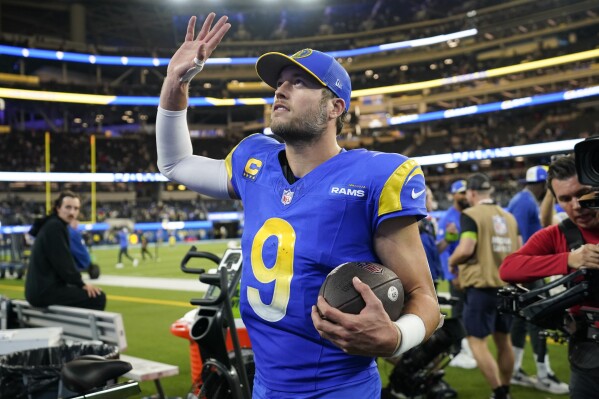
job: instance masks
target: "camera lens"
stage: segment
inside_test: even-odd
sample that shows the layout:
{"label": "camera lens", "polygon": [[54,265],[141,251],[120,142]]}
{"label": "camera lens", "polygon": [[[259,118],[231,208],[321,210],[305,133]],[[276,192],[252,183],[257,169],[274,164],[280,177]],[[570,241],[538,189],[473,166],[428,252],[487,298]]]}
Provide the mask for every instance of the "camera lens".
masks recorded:
{"label": "camera lens", "polygon": [[[595,177],[599,176],[599,153],[595,152],[593,153],[589,153],[587,158],[588,162],[587,169],[589,172],[591,176],[595,176]],[[597,185],[599,184],[595,184],[593,185]]]}
{"label": "camera lens", "polygon": [[599,187],[599,136],[595,136],[578,143],[575,146],[576,165],[578,177],[581,184],[588,185],[595,187]]}
{"label": "camera lens", "polygon": [[597,144],[594,152],[589,151],[585,151],[582,158],[581,162],[582,170],[584,177],[584,183],[581,178],[581,183],[597,187],[599,186],[599,153],[596,151],[599,151],[599,146]]}

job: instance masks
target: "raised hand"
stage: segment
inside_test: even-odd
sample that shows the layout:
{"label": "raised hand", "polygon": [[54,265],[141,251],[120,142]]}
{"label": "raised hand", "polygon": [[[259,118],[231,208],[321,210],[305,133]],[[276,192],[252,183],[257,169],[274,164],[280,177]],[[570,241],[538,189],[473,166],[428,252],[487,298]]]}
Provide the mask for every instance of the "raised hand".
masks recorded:
{"label": "raised hand", "polygon": [[212,25],[216,16],[215,13],[210,13],[205,20],[199,32],[195,38],[195,31],[196,17],[192,16],[189,21],[184,42],[170,60],[167,71],[167,75],[176,77],[178,79],[182,77],[191,68],[197,67],[194,58],[202,63],[207,60],[218,45],[231,26],[227,21],[228,17],[224,16],[219,19],[213,27]]}

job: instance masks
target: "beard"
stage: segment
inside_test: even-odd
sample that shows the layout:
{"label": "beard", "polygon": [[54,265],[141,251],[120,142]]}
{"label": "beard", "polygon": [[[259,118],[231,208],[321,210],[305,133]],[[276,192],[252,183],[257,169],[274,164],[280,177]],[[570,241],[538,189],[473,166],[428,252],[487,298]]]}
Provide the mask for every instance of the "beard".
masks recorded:
{"label": "beard", "polygon": [[458,204],[462,209],[463,210],[469,208],[470,206],[467,200],[465,199],[460,199],[459,201],[458,199]]}
{"label": "beard", "polygon": [[271,128],[272,132],[284,140],[289,145],[298,147],[305,147],[319,140],[325,134],[326,130],[327,118],[326,99],[322,98],[317,107],[314,107],[304,112],[304,114],[289,121],[282,121],[275,118],[271,122]]}

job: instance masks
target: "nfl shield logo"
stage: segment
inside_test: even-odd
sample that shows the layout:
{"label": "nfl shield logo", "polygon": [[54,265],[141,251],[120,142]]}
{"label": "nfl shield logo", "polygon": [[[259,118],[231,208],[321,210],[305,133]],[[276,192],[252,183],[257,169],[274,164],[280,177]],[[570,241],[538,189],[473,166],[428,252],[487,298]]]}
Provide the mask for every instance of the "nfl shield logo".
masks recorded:
{"label": "nfl shield logo", "polygon": [[283,192],[283,194],[281,200],[284,205],[288,205],[291,203],[294,193],[294,192],[289,189],[285,189]]}
{"label": "nfl shield logo", "polygon": [[496,215],[492,217],[493,221],[493,224],[494,230],[497,234],[502,235],[503,235],[507,234],[508,228],[507,230],[507,225],[506,221],[502,216]]}
{"label": "nfl shield logo", "polygon": [[369,262],[361,262],[357,265],[361,268],[373,274],[379,274],[383,272],[383,271],[382,267],[376,264]]}

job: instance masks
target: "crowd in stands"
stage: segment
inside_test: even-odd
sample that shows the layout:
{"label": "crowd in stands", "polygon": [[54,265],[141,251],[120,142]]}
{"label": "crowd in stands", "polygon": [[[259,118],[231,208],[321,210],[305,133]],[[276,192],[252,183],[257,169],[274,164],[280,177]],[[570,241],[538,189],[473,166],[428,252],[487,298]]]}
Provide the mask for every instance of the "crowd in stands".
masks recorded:
{"label": "crowd in stands", "polygon": [[[214,4],[212,10],[220,15],[224,14],[229,15],[234,27],[226,41],[237,42],[268,40],[282,40],[299,37],[308,38],[313,37],[317,40],[324,35],[340,35],[359,32],[367,32],[384,28],[394,27],[412,32],[417,28],[403,28],[407,24],[419,23],[425,26],[426,30],[416,30],[416,34],[424,35],[445,33],[447,29],[459,28],[466,22],[466,13],[475,9],[479,10],[502,3],[497,0],[469,1],[457,3],[438,0],[417,1],[413,0],[399,2],[388,0],[337,2],[337,4],[317,5],[303,7],[293,3],[287,4],[278,4],[274,7],[233,7],[226,5]],[[107,27],[103,26],[93,29],[93,24],[97,21],[90,21],[89,44],[89,52],[113,51],[125,48],[140,52],[165,52],[170,55],[172,35],[168,34],[157,37],[154,42],[148,43],[147,38],[136,36],[124,37],[116,32],[111,36],[104,34]],[[156,6],[156,12],[159,17],[170,19],[168,23],[172,28],[174,37],[180,37],[185,31],[189,15],[170,4]],[[27,27],[11,26],[12,39],[16,44],[32,47],[46,48],[56,44],[55,40],[48,40],[48,36],[32,35],[30,31],[19,31]],[[80,48],[63,37],[60,50],[69,51]],[[524,11],[539,10],[532,1],[530,4],[519,5],[517,10]],[[101,4],[86,4],[88,14],[101,8],[110,6]],[[512,17],[518,12],[515,10],[502,17],[496,12],[495,17],[506,18]],[[455,21],[443,22],[449,16],[456,16]],[[22,35],[29,36],[25,41]],[[244,51],[253,51],[249,47]]]}
{"label": "crowd in stands", "polygon": [[[441,121],[430,125],[429,138],[420,132],[421,125],[402,128],[404,136],[394,142],[373,140],[368,147],[380,151],[407,153],[411,156],[419,156],[493,148],[587,137],[599,134],[599,126],[594,117],[596,110],[591,103],[588,108],[575,104],[565,104],[538,107],[505,113],[493,113],[470,117],[467,121],[458,119]],[[208,212],[240,210],[237,202],[206,200],[162,202],[142,199],[157,197],[152,189],[156,183],[143,183],[149,193],[133,203],[127,201],[99,204],[97,210],[98,222],[110,218],[128,218],[138,221],[177,221],[206,219]],[[447,209],[447,183],[476,171],[484,171],[493,177],[497,190],[495,197],[504,206],[519,188],[516,180],[530,163],[549,164],[548,156],[526,160],[499,159],[483,163],[466,163],[450,170],[443,165],[425,166],[424,170],[440,209]],[[117,138],[101,137],[97,140],[99,172],[156,172],[156,151],[154,136],[132,134]],[[18,132],[0,135],[0,150],[13,156],[0,159],[0,171],[43,171],[44,147],[44,134],[37,132]],[[89,172],[89,141],[86,135],[52,134],[52,171],[73,172]],[[43,204],[26,202],[18,197],[19,191],[43,191],[46,187],[42,184],[10,189],[9,183],[1,183],[4,191],[13,191],[13,200],[0,204],[0,218],[4,225],[27,223],[33,216],[45,213]],[[193,139],[194,151],[215,158],[223,158],[233,146],[227,138]],[[123,183],[99,185],[98,191],[143,192],[143,188]],[[90,209],[89,202],[84,201],[82,214],[89,215]],[[78,191],[89,192],[89,186],[81,186]]]}
{"label": "crowd in stands", "polygon": [[[323,9],[281,10],[278,16],[273,18],[273,11],[258,10],[241,13],[237,12],[229,13],[232,17],[233,27],[232,35],[226,38],[222,46],[230,56],[257,56],[272,49],[272,40],[279,40],[280,51],[294,52],[297,45],[284,40],[292,38],[302,38],[307,47],[316,47],[325,51],[363,47],[374,44],[381,44],[428,37],[474,28],[482,33],[473,39],[478,42],[507,38],[569,23],[596,16],[592,9],[569,9],[573,2],[557,0],[541,5],[536,2],[521,2],[509,5],[505,2],[486,1],[449,2],[436,0],[402,2],[381,0],[374,2],[362,2],[328,6]],[[554,16],[548,17],[547,10],[560,9]],[[254,45],[242,47],[236,43],[252,41]],[[186,25],[186,19],[179,24],[184,31]],[[222,13],[227,14],[226,8]]]}
{"label": "crowd in stands", "polygon": [[[320,7],[285,11],[273,18],[273,11],[263,9],[230,13],[234,31],[222,46],[227,56],[238,57],[258,56],[273,49],[272,34],[292,38],[309,36],[322,31],[356,34],[340,40],[328,40],[325,34],[315,34],[313,43],[308,39],[300,45],[327,51],[356,48],[449,33],[476,26],[480,34],[463,42],[460,47],[539,32],[549,28],[562,27],[597,18],[593,10],[557,13],[554,17],[547,17],[547,11],[567,6],[568,2],[555,0],[548,5],[535,2],[527,2],[483,14],[485,7],[502,3],[494,1],[454,3],[431,0],[424,2],[400,2],[380,0],[376,2],[360,2],[326,7],[324,13]],[[401,70],[401,63],[375,71],[376,79],[365,75],[363,70],[352,73],[355,88],[366,88],[390,84],[405,83],[476,72],[505,65],[517,64],[530,58],[539,59],[582,48],[589,49],[587,41],[594,38],[594,28],[576,27],[576,34],[567,28],[550,35],[557,40],[556,49],[544,45],[542,36],[531,39],[540,46],[536,55],[519,50],[509,57],[502,56],[484,60],[476,59],[476,52],[467,51],[465,55],[453,54],[452,64],[446,64],[443,59],[410,62],[408,70]],[[64,73],[57,64],[54,68],[45,61],[27,59],[27,70],[38,70],[47,90],[82,91],[98,94],[141,95],[156,95],[162,80],[150,73],[134,74],[118,77],[120,85],[113,85],[110,77],[99,81],[96,76],[90,76],[86,66],[74,64],[68,66],[68,79],[63,79]],[[447,42],[439,45],[404,49],[383,55],[405,57],[415,52],[422,53],[452,49]],[[210,80],[210,87],[202,87],[202,96],[231,97],[226,88],[226,81]],[[291,53],[298,50],[298,42],[282,43],[275,50]],[[187,18],[174,18],[181,26],[176,29],[185,29]],[[240,37],[253,44],[233,45]],[[374,59],[381,55],[363,55],[360,60]],[[116,72],[113,68],[102,73],[107,77]],[[480,10],[475,16],[465,16],[474,9]],[[373,37],[362,37],[368,31],[372,31]],[[502,43],[501,47],[508,48],[511,43]],[[396,28],[386,32],[387,26]],[[423,24],[405,24],[419,21]],[[14,68],[19,68],[15,58]],[[268,42],[260,44],[262,38]]]}
{"label": "crowd in stands", "polygon": [[414,151],[418,155],[426,155],[442,153],[467,151],[563,140],[572,138],[587,137],[596,134],[599,127],[595,122],[595,107],[584,108],[568,103],[559,103],[546,106],[508,112],[497,112],[472,117],[467,120],[451,119],[438,122],[433,129],[443,133],[440,137],[423,140]]}
{"label": "crowd in stands", "polygon": [[[119,172],[136,173],[140,172],[151,173],[157,172],[156,161],[156,145],[154,135],[130,133],[120,137],[110,137],[98,136],[96,140],[96,172]],[[0,135],[0,151],[11,156],[0,159],[0,171],[21,171],[40,172],[45,171],[45,133],[37,131],[24,131]],[[90,136],[83,134],[54,133],[50,135],[50,151],[51,155],[50,170],[54,172],[90,172]],[[193,139],[195,149],[199,155],[203,154],[215,158],[224,158],[234,145],[225,137]]]}
{"label": "crowd in stands", "polygon": [[[387,141],[375,142],[370,147],[381,151],[407,153],[412,156],[420,156],[451,152],[456,152],[560,140],[594,135],[598,128],[594,118],[596,108],[591,105],[586,109],[570,103],[563,103],[558,105],[542,106],[518,111],[490,113],[472,117],[442,120],[428,125],[432,133],[427,137],[421,133],[421,125],[402,125],[393,128],[402,131],[398,149]],[[157,172],[155,139],[153,135],[132,133],[117,137],[98,136],[96,140],[97,156],[96,172]],[[0,135],[0,151],[11,156],[0,159],[0,171],[26,171],[39,172],[45,170],[44,152],[44,133],[26,131]],[[82,134],[55,133],[50,135],[51,172],[91,172],[89,136]],[[233,142],[228,137],[192,138],[195,153],[215,158],[224,158],[233,147]],[[363,131],[364,137],[375,137],[386,136],[388,129],[372,129]],[[415,147],[408,150],[408,144]]]}
{"label": "crowd in stands", "polygon": [[[492,0],[455,3],[436,0],[401,2],[379,0],[375,2],[353,2],[322,7],[309,7],[290,10],[286,7],[272,9],[216,10],[229,14],[233,25],[232,33],[221,47],[230,56],[255,56],[270,50],[293,52],[298,48],[298,41],[282,41],[273,49],[272,34],[290,38],[313,37],[314,43],[308,39],[300,44],[326,50],[349,49],[410,39],[416,39],[473,27],[479,30],[479,35],[454,43],[455,49],[449,43],[344,59],[344,63],[359,62],[361,66],[351,73],[354,89],[360,89],[423,81],[472,73],[533,60],[542,59],[593,48],[596,35],[592,23],[598,10],[578,7],[576,3],[560,0],[554,0],[543,5],[532,1],[519,2],[508,7],[505,3]],[[103,72],[91,74],[87,65],[70,63],[65,67],[42,60],[4,57],[2,69],[20,70],[24,61],[26,70],[42,77],[41,89],[53,91],[84,92],[92,94],[155,96],[159,92],[162,79],[147,69],[140,68],[138,73],[125,73],[118,67],[98,67]],[[35,129],[33,120],[37,119],[41,125],[51,118],[54,131],[87,132],[104,128],[94,123],[94,113],[75,105],[51,105],[43,111],[31,110],[29,121],[24,120],[22,112],[9,106],[3,117],[3,122],[24,129]],[[527,72],[437,87],[420,94],[433,95],[443,93],[467,92],[470,88],[499,87],[506,83],[539,76],[557,76],[566,71],[595,68],[591,62],[583,61]],[[133,152],[118,153],[130,144],[98,150],[99,171],[108,171],[140,163],[141,167],[130,171],[156,171],[148,145],[136,146]],[[248,111],[237,109],[224,111],[218,107],[208,107],[198,111],[190,111],[190,122],[197,120],[203,123],[228,123],[232,120],[263,121],[261,106]],[[191,85],[191,96],[211,96],[219,98],[270,96],[267,92],[251,93],[238,93],[227,90],[229,79],[210,79],[203,85]],[[17,143],[14,159],[0,161],[25,166],[26,170],[39,170],[43,138],[42,134],[30,143]],[[78,162],[52,159],[53,170],[85,168]],[[527,40],[538,45],[534,49],[510,51],[510,46],[523,43],[512,39],[532,35]],[[369,60],[375,61],[382,57],[396,60],[392,65],[368,69]],[[107,110],[105,123],[122,123],[118,109]],[[541,89],[547,92],[570,88],[572,81],[566,80]],[[449,102],[453,108],[472,105],[472,99],[466,96]],[[413,61],[401,61],[415,54],[442,54],[451,51],[451,57],[419,57]],[[539,86],[532,85],[517,90],[520,96],[534,95]],[[187,17],[173,18],[176,29],[186,24]],[[486,51],[495,51],[503,48],[506,53],[489,57],[483,56]],[[504,94],[499,93],[486,96],[487,101],[497,101]],[[487,49],[484,45],[505,38],[508,42],[492,45]],[[79,154],[85,165],[89,164],[89,153]],[[435,103],[427,105],[429,111],[441,110]],[[144,121],[131,127],[141,131]],[[81,116],[84,123],[68,122]],[[475,51],[466,50],[472,46],[483,45]],[[331,41],[329,35],[342,35]],[[544,43],[550,37],[553,44]],[[29,45],[37,47],[34,39]],[[144,111],[153,115],[154,109]],[[128,48],[112,47],[124,51]],[[112,153],[107,157],[102,151]],[[4,170],[12,165],[2,165]]]}
{"label": "crowd in stands", "polygon": [[[114,218],[124,218],[131,219],[137,222],[175,221],[208,220],[208,214],[216,212],[229,212],[240,211],[240,205],[238,201],[232,201],[197,198],[199,199],[188,201],[155,201],[137,202],[134,204],[124,201],[119,203],[103,204],[98,208],[97,218],[99,222]],[[89,213],[89,204],[84,204],[84,210]]]}
{"label": "crowd in stands", "polygon": [[[154,222],[163,222],[208,220],[208,213],[225,212],[237,212],[241,211],[240,201],[231,201],[199,198],[191,201],[144,201],[132,203],[128,201],[101,203],[97,204],[96,222],[104,222],[110,219],[130,219],[137,223]],[[0,226],[15,226],[32,224],[34,220],[46,214],[44,203],[24,200],[17,194],[0,202]],[[84,221],[90,221],[91,205],[89,199],[82,203],[80,219]],[[87,193],[80,193],[85,197]]]}
{"label": "crowd in stands", "polygon": [[[282,46],[293,45],[284,43],[286,39],[303,38],[305,44],[327,50],[361,47],[360,40],[376,41],[380,44],[387,42],[427,37],[475,27],[488,33],[494,38],[502,38],[542,28],[548,23],[557,25],[571,21],[584,14],[576,10],[559,13],[556,19],[547,18],[544,11],[566,7],[573,2],[562,0],[555,0],[541,4],[533,1],[517,2],[508,5],[497,0],[450,2],[440,0],[408,1],[379,0],[375,2],[370,1],[344,2],[323,6],[302,7],[292,4],[268,8],[231,8],[227,6],[214,5],[215,13],[229,15],[234,28],[222,44],[229,56],[256,56],[271,49],[273,40],[280,40]],[[148,49],[147,37],[120,37],[116,31],[111,38],[101,33],[106,27],[89,32],[89,53],[101,53],[127,50],[133,53],[117,55],[134,55],[139,52],[145,56],[149,53],[170,55],[173,45],[170,34],[159,36]],[[28,32],[20,32],[18,26],[11,27],[13,35],[6,38],[7,43],[42,48],[50,47],[56,43],[41,35],[35,36]],[[181,37],[187,26],[188,14],[179,14],[169,3],[160,16],[172,16],[170,22],[175,37]],[[68,40],[64,40],[59,50],[73,51]],[[90,4],[88,12],[93,13],[96,5]],[[243,46],[248,41],[256,43],[251,46]],[[329,35],[341,36],[330,40]],[[288,51],[294,51],[294,47],[290,47]],[[23,42],[24,34],[27,40]]]}
{"label": "crowd in stands", "polygon": [[[230,15],[233,29],[221,47],[231,56],[256,56],[273,49],[273,40],[279,40],[276,50],[291,52],[297,50],[298,42],[286,39],[307,37],[301,45],[327,50],[347,49],[432,36],[474,27],[480,30],[478,35],[458,45],[464,47],[500,39],[516,37],[559,27],[564,29],[552,33],[556,46],[544,46],[541,33],[536,40],[537,48],[502,56],[480,57],[480,52],[456,51],[449,62],[442,60],[414,62],[404,65],[399,58],[394,65],[367,72],[361,69],[352,73],[353,88],[365,88],[421,81],[466,74],[589,49],[596,38],[595,26],[584,24],[596,17],[597,9],[578,9],[576,2],[553,0],[548,3],[525,1],[507,7],[505,2],[494,0],[455,2],[435,0],[400,2],[389,0],[351,2],[323,7],[310,7],[290,10],[291,5],[278,7],[274,18],[272,9],[244,9],[240,12],[222,8],[215,11]],[[399,152],[414,156],[492,148],[590,136],[599,131],[591,115],[594,108],[580,109],[574,104],[546,107],[434,122],[424,129],[419,125],[367,128],[354,137],[359,146],[381,151]],[[118,137],[97,135],[97,172],[157,172],[155,140],[150,126],[141,133],[135,131]],[[43,131],[31,129],[0,136],[0,151],[11,156],[0,159],[0,171],[45,171],[45,136]],[[161,81],[143,73],[146,78],[141,82],[135,73],[119,78],[120,85],[107,84],[105,79],[49,79],[43,82],[44,89],[77,92],[82,90],[99,94],[157,95]],[[139,202],[134,207],[127,203],[98,207],[98,217],[103,218],[118,215],[144,221],[161,219],[186,220],[204,217],[213,204],[191,203],[170,206]],[[76,134],[52,133],[50,169],[54,172],[89,172],[91,168],[89,137],[81,127]],[[425,172],[438,201],[443,205],[447,181],[484,167],[511,171],[500,188],[499,201],[504,204],[517,188],[511,183],[526,165],[514,160],[495,160],[487,165],[467,164],[450,170],[442,166],[426,167]],[[555,76],[570,70],[594,68],[594,63],[582,61],[501,77],[432,88],[426,95],[463,91],[483,85],[501,85],[507,82],[541,76]],[[225,129],[226,135],[213,138],[193,138],[194,153],[223,159],[238,139],[232,139],[233,129]],[[227,92],[225,79],[203,87],[192,87],[191,95],[225,97],[239,96]],[[19,204],[29,215],[44,212],[38,205],[17,200],[0,205],[0,215],[4,223],[12,209]],[[231,112],[212,109],[199,112],[190,112],[190,117],[209,124],[211,118],[232,120]],[[241,120],[263,120],[263,109],[257,107],[239,117],[239,109],[231,111]],[[98,185],[101,191],[138,191],[129,184]],[[22,45],[43,48],[45,43],[39,37],[32,36]],[[28,58],[28,70],[44,68],[48,63]],[[438,47],[402,50],[402,54],[438,51]],[[471,105],[471,97],[450,101],[453,107]],[[176,30],[186,26],[188,16],[173,18]],[[44,191],[44,185],[23,186],[16,191]],[[568,88],[571,82],[554,82],[552,92]],[[3,69],[13,62],[16,69],[19,60],[4,56]],[[520,96],[533,95],[538,86],[518,91]],[[84,67],[70,64],[68,73],[77,74]],[[137,47],[111,47],[112,51],[121,50],[144,51]],[[13,191],[8,183],[0,183],[2,191]],[[433,103],[428,105],[428,112],[442,109]],[[98,42],[92,47],[101,52],[103,42]],[[573,33],[567,26],[583,24]],[[450,49],[449,42],[439,45],[445,50]],[[160,55],[160,50],[154,47],[154,54]],[[358,123],[358,118],[352,117],[352,123]],[[257,45],[244,45],[251,41]]]}

